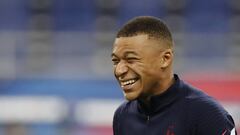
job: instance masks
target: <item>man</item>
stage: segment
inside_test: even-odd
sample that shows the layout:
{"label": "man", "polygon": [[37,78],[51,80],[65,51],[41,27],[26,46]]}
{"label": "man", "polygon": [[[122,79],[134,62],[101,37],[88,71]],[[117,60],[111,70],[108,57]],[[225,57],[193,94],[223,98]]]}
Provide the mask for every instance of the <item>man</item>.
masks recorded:
{"label": "man", "polygon": [[173,40],[170,32],[166,25],[162,21],[157,18],[148,16],[143,16],[132,19],[120,29],[115,40],[112,54],[112,58],[115,76],[123,90],[124,96],[128,101],[124,103],[116,110],[113,121],[113,125],[114,135],[236,135],[235,126],[232,117],[212,98],[195,88],[184,82],[175,74],[173,74]]}

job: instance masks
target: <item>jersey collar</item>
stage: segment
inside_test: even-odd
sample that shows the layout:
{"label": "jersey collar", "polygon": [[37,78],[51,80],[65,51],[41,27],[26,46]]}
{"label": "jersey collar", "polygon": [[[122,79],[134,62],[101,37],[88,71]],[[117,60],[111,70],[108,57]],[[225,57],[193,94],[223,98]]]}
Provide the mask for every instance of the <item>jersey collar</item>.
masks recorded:
{"label": "jersey collar", "polygon": [[179,96],[180,98],[180,87],[181,81],[178,76],[179,75],[174,74],[174,78],[175,80],[174,84],[173,84],[163,93],[159,95],[153,96],[151,97],[150,102],[150,107],[146,106],[142,101],[138,100],[137,99],[138,105],[138,109],[139,111],[148,115],[151,115],[155,113],[165,109],[173,103]]}

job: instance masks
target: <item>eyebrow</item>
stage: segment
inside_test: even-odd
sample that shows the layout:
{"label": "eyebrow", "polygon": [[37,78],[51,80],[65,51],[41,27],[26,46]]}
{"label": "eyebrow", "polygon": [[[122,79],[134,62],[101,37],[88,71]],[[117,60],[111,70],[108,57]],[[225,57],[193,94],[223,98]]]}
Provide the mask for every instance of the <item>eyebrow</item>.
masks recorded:
{"label": "eyebrow", "polygon": [[[137,55],[137,53],[133,51],[126,51],[124,54],[125,57],[130,54]],[[111,56],[112,57],[118,57],[116,54],[112,53]]]}
{"label": "eyebrow", "polygon": [[130,54],[137,55],[137,53],[133,51],[126,51],[124,54],[124,56],[126,56]]}
{"label": "eyebrow", "polygon": [[112,52],[111,57],[117,57],[117,55],[113,53]]}

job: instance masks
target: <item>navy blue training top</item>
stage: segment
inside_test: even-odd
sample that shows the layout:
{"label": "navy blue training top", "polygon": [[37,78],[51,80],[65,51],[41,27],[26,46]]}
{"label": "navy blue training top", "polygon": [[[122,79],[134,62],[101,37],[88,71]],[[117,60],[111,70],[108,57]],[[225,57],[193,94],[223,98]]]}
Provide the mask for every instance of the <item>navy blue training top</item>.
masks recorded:
{"label": "navy blue training top", "polygon": [[236,135],[235,127],[234,122],[231,116],[225,109],[212,98],[201,91],[191,86],[183,81],[179,79],[177,75],[174,74],[175,82],[168,90],[161,94],[156,96],[153,96],[150,101],[150,107],[146,107],[141,101],[137,100],[132,101],[128,101],[122,104],[116,111],[114,115],[113,124],[113,129],[114,135]]}

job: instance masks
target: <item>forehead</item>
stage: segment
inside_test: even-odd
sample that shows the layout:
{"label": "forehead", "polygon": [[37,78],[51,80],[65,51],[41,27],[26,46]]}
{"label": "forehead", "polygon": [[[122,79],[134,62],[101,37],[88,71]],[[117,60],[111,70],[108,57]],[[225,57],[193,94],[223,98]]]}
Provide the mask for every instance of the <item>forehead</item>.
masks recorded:
{"label": "forehead", "polygon": [[160,45],[156,45],[159,44],[159,41],[149,38],[149,36],[145,34],[143,35],[139,35],[128,37],[124,37],[116,38],[115,42],[114,43],[113,50],[113,54],[123,53],[128,52],[134,52],[136,53],[144,51],[144,52],[152,50],[152,51],[158,48],[159,48]]}
{"label": "forehead", "polygon": [[113,43],[118,44],[119,44],[127,42],[137,42],[135,43],[140,42],[141,42],[145,41],[149,39],[149,36],[146,34],[141,34],[139,35],[127,37],[122,37],[116,38],[115,42]]}

